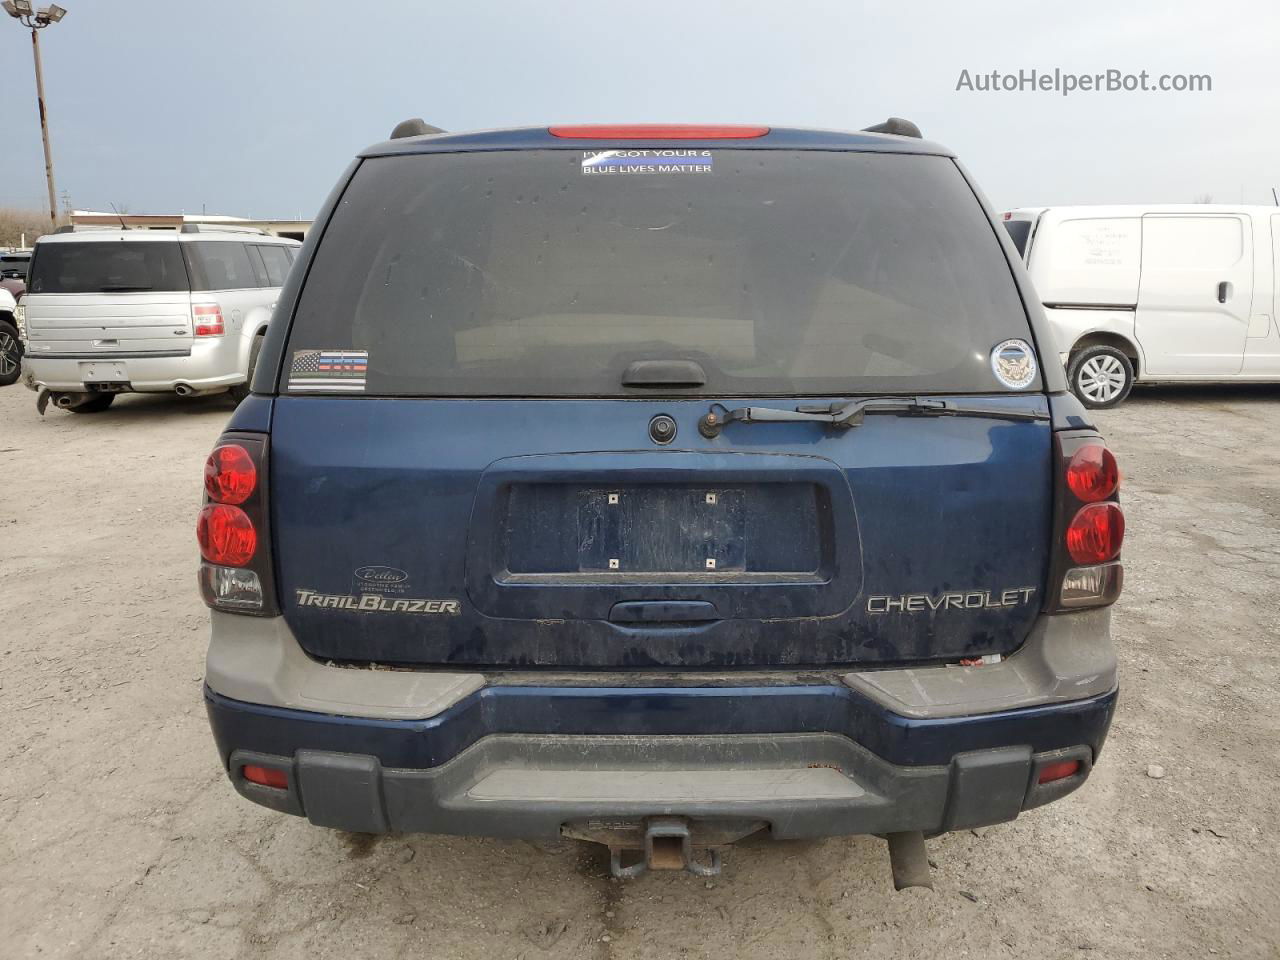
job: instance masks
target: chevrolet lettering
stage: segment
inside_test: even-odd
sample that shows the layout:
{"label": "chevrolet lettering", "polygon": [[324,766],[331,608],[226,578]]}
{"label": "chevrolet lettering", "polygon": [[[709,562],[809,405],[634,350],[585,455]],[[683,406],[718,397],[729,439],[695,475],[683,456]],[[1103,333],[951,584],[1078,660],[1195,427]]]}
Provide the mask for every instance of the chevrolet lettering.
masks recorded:
{"label": "chevrolet lettering", "polygon": [[873,595],[869,597],[866,606],[867,612],[873,614],[896,612],[920,612],[942,610],[965,610],[1009,607],[1030,602],[1036,591],[1036,587],[1023,587],[999,591],[980,590],[934,594]]}

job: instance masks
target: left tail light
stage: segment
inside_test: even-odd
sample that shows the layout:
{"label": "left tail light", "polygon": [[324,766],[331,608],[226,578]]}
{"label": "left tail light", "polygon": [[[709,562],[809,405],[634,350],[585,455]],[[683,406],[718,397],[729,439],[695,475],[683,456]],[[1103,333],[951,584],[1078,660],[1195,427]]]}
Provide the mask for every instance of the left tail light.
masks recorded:
{"label": "left tail light", "polygon": [[1120,473],[1114,456],[1098,435],[1082,432],[1062,432],[1055,435],[1057,473],[1055,499],[1054,545],[1047,612],[1061,612],[1108,605],[1117,601],[1123,586],[1123,569],[1119,557],[1125,530],[1124,516],[1119,503]]}
{"label": "left tail light", "polygon": [[204,475],[205,499],[197,520],[196,532],[202,558],[199,581],[204,602],[213,609],[242,614],[270,616],[278,614],[273,581],[268,518],[267,439],[261,435],[229,433],[221,437],[206,462]]}

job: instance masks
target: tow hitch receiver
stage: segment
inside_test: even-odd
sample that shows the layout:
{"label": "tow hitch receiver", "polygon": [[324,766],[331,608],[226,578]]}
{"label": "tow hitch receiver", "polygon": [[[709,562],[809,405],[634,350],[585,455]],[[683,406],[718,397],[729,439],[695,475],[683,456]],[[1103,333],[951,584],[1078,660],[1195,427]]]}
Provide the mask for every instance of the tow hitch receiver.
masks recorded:
{"label": "tow hitch receiver", "polygon": [[681,817],[654,817],[647,820],[644,836],[643,859],[627,866],[622,863],[624,847],[610,845],[610,865],[612,876],[619,878],[635,878],[650,870],[685,870],[698,876],[709,877],[720,875],[722,861],[720,851],[711,847],[709,851],[710,863],[701,863],[694,859],[692,838],[688,822]]}

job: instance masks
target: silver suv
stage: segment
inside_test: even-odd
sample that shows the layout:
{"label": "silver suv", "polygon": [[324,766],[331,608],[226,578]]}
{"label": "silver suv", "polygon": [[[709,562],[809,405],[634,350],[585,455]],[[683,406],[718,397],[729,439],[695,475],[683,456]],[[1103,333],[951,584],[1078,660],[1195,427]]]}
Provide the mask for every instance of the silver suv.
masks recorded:
{"label": "silver suv", "polygon": [[228,391],[238,399],[248,394],[248,386],[275,303],[299,243],[253,231],[220,229],[213,231],[189,225],[178,231],[100,230],[55,234],[41,239],[36,245],[23,304],[24,382],[40,392],[39,410],[49,402],[75,413],[106,410],[118,392],[173,392],[185,396]]}

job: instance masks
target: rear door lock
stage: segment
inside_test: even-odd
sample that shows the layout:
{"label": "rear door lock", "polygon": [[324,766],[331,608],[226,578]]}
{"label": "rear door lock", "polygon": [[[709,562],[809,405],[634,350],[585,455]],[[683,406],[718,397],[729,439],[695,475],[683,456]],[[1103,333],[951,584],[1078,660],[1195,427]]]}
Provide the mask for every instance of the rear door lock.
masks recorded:
{"label": "rear door lock", "polygon": [[649,434],[653,442],[660,445],[670,444],[677,434],[677,425],[673,418],[664,414],[653,416],[649,424]]}

